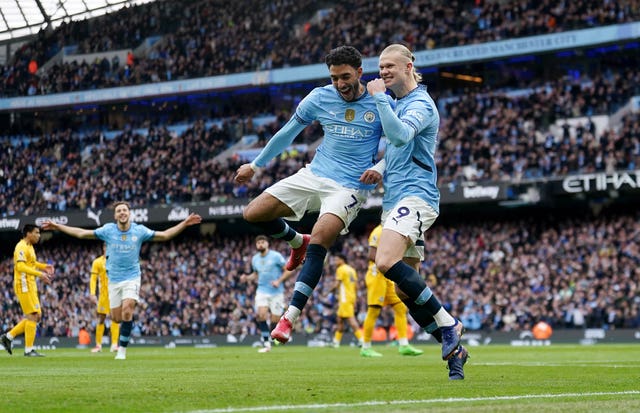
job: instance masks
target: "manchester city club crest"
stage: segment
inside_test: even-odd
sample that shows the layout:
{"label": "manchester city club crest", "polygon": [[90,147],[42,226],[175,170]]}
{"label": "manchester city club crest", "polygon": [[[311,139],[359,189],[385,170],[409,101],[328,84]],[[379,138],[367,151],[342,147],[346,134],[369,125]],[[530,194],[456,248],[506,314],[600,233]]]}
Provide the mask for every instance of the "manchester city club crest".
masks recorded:
{"label": "manchester city club crest", "polygon": [[355,110],[351,109],[347,109],[345,112],[345,120],[349,122],[353,121],[355,118]]}
{"label": "manchester city club crest", "polygon": [[127,239],[127,237],[124,233],[122,236],[121,234],[121,239],[122,241],[126,241]]}

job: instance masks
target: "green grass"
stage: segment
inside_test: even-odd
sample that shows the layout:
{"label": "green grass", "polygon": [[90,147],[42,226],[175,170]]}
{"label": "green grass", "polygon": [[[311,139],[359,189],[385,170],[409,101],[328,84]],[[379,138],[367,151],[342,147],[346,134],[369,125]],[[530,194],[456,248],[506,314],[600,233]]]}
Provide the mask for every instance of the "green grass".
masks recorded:
{"label": "green grass", "polygon": [[593,346],[510,347],[494,345],[470,348],[471,357],[466,367],[466,381],[448,382],[446,363],[439,360],[439,348],[432,345],[423,346],[425,354],[419,357],[401,357],[393,347],[375,347],[385,355],[379,359],[362,359],[357,348],[310,348],[299,346],[276,347],[270,354],[259,354],[251,347],[183,348],[174,349],[130,347],[127,361],[115,361],[110,353],[90,354],[88,350],[65,349],[46,352],[47,358],[24,358],[20,348],[11,356],[0,354],[0,365],[3,381],[0,400],[0,411],[21,412],[240,412],[244,411],[297,412],[497,412],[581,412],[594,411],[621,412],[640,411],[640,345],[600,345]]}

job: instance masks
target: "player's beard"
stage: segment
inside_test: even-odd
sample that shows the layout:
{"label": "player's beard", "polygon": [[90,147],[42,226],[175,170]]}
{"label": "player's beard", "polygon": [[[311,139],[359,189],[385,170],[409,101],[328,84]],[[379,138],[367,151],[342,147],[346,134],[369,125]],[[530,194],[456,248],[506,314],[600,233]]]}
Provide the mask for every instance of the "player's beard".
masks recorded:
{"label": "player's beard", "polygon": [[348,89],[344,92],[340,90],[338,90],[341,96],[345,101],[350,102],[356,100],[359,96],[360,88],[360,84],[359,79],[357,82],[349,85]]}

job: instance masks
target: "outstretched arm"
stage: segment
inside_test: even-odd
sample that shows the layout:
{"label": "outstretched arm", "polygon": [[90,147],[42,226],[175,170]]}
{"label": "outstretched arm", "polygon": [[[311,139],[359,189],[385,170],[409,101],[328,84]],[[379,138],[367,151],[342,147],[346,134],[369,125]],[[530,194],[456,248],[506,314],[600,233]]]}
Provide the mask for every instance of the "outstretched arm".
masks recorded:
{"label": "outstretched arm", "polygon": [[241,184],[250,181],[258,168],[264,167],[269,161],[279,154],[291,144],[297,136],[307,125],[299,122],[294,115],[270,140],[253,162],[240,166],[236,173],[235,180],[236,184]]}
{"label": "outstretched arm", "polygon": [[199,224],[202,220],[201,216],[192,212],[186,219],[178,224],[163,231],[156,231],[153,240],[156,241],[166,241],[172,239],[183,231],[189,226]]}
{"label": "outstretched arm", "polygon": [[95,239],[96,237],[93,230],[90,230],[77,227],[74,227],[62,224],[56,223],[52,221],[45,221],[42,225],[43,230],[57,230],[73,237],[83,239]]}

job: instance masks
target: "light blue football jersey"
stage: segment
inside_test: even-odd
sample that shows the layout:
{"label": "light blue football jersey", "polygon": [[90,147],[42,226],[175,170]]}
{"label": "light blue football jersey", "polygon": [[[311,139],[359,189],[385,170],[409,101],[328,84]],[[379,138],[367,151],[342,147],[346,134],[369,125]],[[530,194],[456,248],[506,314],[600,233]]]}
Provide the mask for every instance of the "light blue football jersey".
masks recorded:
{"label": "light blue football jersey", "polygon": [[324,139],[317,149],[314,157],[310,165],[311,171],[318,176],[330,178],[348,188],[372,188],[376,185],[365,186],[358,181],[364,171],[374,165],[382,132],[382,127],[375,106],[375,101],[366,91],[360,98],[352,102],[346,102],[332,84],[327,86],[315,89],[300,102],[295,115],[301,123],[308,124],[316,120],[322,125],[324,132]]}
{"label": "light blue football jersey", "polygon": [[[406,96],[396,100],[395,112],[398,118],[412,129],[414,137],[402,146],[395,146],[388,141],[385,154],[386,167],[384,181],[384,187],[383,210],[388,210],[403,198],[410,196],[416,196],[424,200],[439,214],[439,208],[440,194],[437,185],[437,172],[435,162],[435,154],[438,143],[437,137],[440,120],[438,111],[435,103],[423,85],[420,85]],[[385,133],[391,133],[385,129]]]}
{"label": "light blue football jersey", "polygon": [[313,89],[299,104],[294,115],[286,125],[275,134],[254,161],[255,165],[261,167],[284,150],[306,126],[315,121],[320,122],[325,135],[309,167],[315,175],[331,179],[345,187],[356,189],[372,189],[376,185],[365,185],[358,181],[360,176],[377,161],[378,144],[382,133],[382,128],[373,97],[366,92],[355,101],[346,102],[332,84]]}
{"label": "light blue football jersey", "polygon": [[141,272],[139,260],[141,246],[143,242],[150,240],[154,237],[156,232],[142,225],[131,222],[129,230],[125,231],[121,231],[115,223],[108,223],[94,230],[95,236],[106,243],[106,255],[107,259],[106,263],[107,275],[110,282],[119,282],[128,280],[132,280],[140,276]]}
{"label": "light blue football jersey", "polygon": [[252,268],[258,275],[257,292],[268,294],[275,294],[284,292],[284,288],[282,284],[277,288],[275,288],[270,284],[278,279],[279,279],[282,274],[285,263],[285,258],[279,253],[269,249],[264,257],[259,252],[252,257]]}

